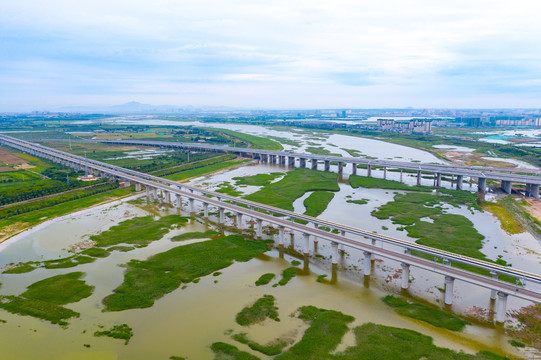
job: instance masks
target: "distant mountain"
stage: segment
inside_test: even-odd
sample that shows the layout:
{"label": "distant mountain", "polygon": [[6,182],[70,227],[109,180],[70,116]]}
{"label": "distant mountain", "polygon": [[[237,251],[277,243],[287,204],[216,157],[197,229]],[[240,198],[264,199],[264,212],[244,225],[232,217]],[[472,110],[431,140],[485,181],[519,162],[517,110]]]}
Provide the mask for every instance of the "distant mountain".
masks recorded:
{"label": "distant mountain", "polygon": [[63,112],[86,113],[117,114],[166,114],[183,113],[206,112],[223,112],[235,110],[233,107],[219,106],[209,106],[197,107],[189,105],[183,107],[172,105],[158,105],[144,104],[136,101],[132,101],[124,104],[108,106],[75,106],[63,107],[57,110]]}

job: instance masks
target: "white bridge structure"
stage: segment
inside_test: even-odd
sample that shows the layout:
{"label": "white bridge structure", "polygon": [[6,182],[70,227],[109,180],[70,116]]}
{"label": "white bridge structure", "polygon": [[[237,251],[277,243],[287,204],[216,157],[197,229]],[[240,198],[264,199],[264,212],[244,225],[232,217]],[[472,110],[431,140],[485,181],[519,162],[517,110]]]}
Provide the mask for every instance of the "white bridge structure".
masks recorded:
{"label": "white bridge structure", "polygon": [[[507,297],[512,296],[536,303],[541,303],[541,275],[425,246],[328,221],[196,187],[74,155],[37,144],[0,134],[0,144],[9,146],[30,154],[79,170],[85,170],[95,175],[132,183],[138,192],[145,186],[147,197],[158,199],[158,191],[162,194],[161,199],[177,208],[183,207],[183,199],[187,199],[189,213],[195,213],[195,202],[202,205],[204,217],[209,218],[209,206],[218,209],[218,221],[223,224],[225,220],[225,210],[235,214],[237,227],[241,227],[243,216],[255,219],[257,237],[263,236],[262,227],[263,222],[278,227],[278,245],[284,246],[285,229],[302,234],[302,253],[309,254],[310,242],[326,241],[330,242],[332,251],[332,263],[337,265],[339,246],[353,248],[364,252],[363,274],[370,277],[373,255],[399,262],[402,268],[401,289],[409,288],[410,267],[423,269],[443,276],[445,281],[444,304],[452,305],[455,280],[470,283],[488,289],[491,299],[496,299],[496,309],[495,320],[500,323],[505,320]],[[452,264],[464,264],[475,268],[487,275],[479,274],[453,267]],[[526,183],[534,184],[539,181],[536,176],[522,176]],[[498,279],[500,275],[516,279],[515,284]],[[412,251],[428,255],[433,261],[412,254]],[[245,154],[256,150],[242,149]],[[327,228],[335,231],[326,231],[321,228]],[[300,219],[303,223],[295,222]]]}

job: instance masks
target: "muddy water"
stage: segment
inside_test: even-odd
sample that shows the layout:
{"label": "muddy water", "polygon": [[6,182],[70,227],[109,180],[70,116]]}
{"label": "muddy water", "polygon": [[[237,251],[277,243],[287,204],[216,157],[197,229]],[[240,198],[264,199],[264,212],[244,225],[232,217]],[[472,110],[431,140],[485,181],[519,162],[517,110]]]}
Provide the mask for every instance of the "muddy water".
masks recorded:
{"label": "muddy water", "polygon": [[[34,359],[165,359],[173,355],[184,356],[193,359],[213,359],[209,345],[219,340],[233,343],[243,350],[250,351],[246,346],[234,342],[228,333],[247,332],[249,337],[263,344],[283,335],[298,341],[308,325],[291,316],[299,306],[309,305],[338,310],[357,318],[351,327],[369,322],[412,329],[434,337],[436,345],[472,353],[485,349],[512,354],[514,350],[507,343],[507,339],[497,331],[469,325],[462,333],[454,333],[397,315],[380,300],[386,293],[383,286],[377,285],[384,276],[376,275],[367,289],[355,272],[339,271],[334,284],[315,282],[318,274],[328,274],[328,279],[332,277],[328,260],[310,264],[307,272],[292,279],[288,285],[281,287],[272,287],[279,277],[266,286],[257,287],[253,284],[261,274],[269,272],[280,274],[294,258],[274,250],[245,263],[237,263],[223,270],[220,276],[206,276],[197,284],[189,284],[186,289],[178,289],[156,301],[154,307],[120,312],[102,312],[101,299],[123,282],[123,268],[119,266],[133,259],[145,259],[149,256],[189,242],[177,243],[169,241],[172,236],[185,231],[204,231],[208,226],[193,220],[182,229],[173,231],[147,247],[125,253],[115,252],[107,258],[73,268],[52,270],[39,269],[27,274],[1,276],[2,294],[19,294],[29,284],[49,276],[75,271],[84,271],[87,283],[96,287],[94,294],[88,298],[67,306],[81,313],[80,319],[72,319],[67,329],[33,318],[14,315],[0,310],[0,318],[8,321],[0,325],[0,340],[3,358]],[[89,228],[71,226],[71,221],[82,220],[75,214],[72,219],[59,222],[20,241],[30,243],[37,249],[44,248],[52,254],[60,255],[64,248],[86,238]],[[281,322],[268,321],[245,328],[235,324],[235,315],[244,307],[266,293],[276,296]],[[134,329],[134,336],[127,346],[122,341],[104,337],[97,338],[92,335],[101,324],[106,328],[125,322]],[[123,214],[142,215],[143,211],[128,203],[109,210],[104,209],[92,216],[82,215],[88,223],[101,223],[104,230],[120,220],[104,224],[102,216]],[[354,342],[350,333],[344,340],[339,350]],[[49,230],[53,227],[63,235],[61,241]],[[381,266],[377,264],[375,274],[382,274]],[[327,246],[321,243],[319,250],[324,253]],[[16,251],[8,247],[7,251]]]}

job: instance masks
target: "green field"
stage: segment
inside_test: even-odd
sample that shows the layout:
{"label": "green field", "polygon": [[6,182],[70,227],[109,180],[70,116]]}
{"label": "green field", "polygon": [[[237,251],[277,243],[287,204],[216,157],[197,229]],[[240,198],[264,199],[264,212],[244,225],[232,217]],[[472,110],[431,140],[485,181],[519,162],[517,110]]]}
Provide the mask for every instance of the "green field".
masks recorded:
{"label": "green field", "polygon": [[262,137],[247,134],[240,132],[230,130],[222,129],[213,129],[214,131],[222,133],[231,137],[247,143],[252,144],[254,148],[258,149],[269,150],[282,150],[283,148],[279,143],[270,139]]}
{"label": "green field", "polygon": [[323,191],[315,191],[306,198],[303,203],[306,209],[304,214],[309,216],[316,217],[323,213],[332,199],[333,199],[335,194],[331,192]]}
{"label": "green field", "polygon": [[431,192],[434,188],[426,186],[410,186],[401,182],[396,181],[363,176],[354,175],[350,175],[349,180],[350,185],[354,188],[360,188],[358,187],[369,188],[377,188],[384,189],[401,190],[416,191],[427,192]]}
{"label": "green field", "polygon": [[239,325],[246,326],[252,325],[263,321],[267,318],[269,318],[276,321],[280,321],[278,313],[278,307],[275,306],[275,300],[274,296],[270,295],[265,295],[260,298],[253,304],[242,309],[236,316],[236,321]]}

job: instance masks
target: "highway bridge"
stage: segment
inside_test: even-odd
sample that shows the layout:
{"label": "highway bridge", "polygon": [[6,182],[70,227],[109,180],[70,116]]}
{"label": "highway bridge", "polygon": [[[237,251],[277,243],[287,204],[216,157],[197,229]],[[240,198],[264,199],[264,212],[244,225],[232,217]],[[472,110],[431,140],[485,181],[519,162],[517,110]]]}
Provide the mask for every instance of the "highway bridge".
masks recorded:
{"label": "highway bridge", "polygon": [[448,165],[387,160],[321,155],[280,151],[264,150],[195,143],[186,143],[163,141],[124,140],[79,140],[114,144],[128,144],[142,146],[148,146],[179,149],[187,149],[209,151],[216,151],[236,154],[240,156],[256,158],[265,163],[277,163],[283,165],[295,166],[297,158],[300,167],[305,168],[309,161],[312,169],[318,169],[318,164],[322,163],[325,171],[330,171],[330,163],[336,163],[338,167],[338,172],[342,173],[344,168],[347,164],[351,164],[351,174],[357,174],[359,165],[365,168],[367,176],[372,176],[372,171],[375,167],[382,169],[385,179],[388,169],[401,169],[400,178],[402,182],[402,170],[417,172],[417,184],[421,185],[422,174],[431,173],[434,177],[434,184],[440,188],[442,181],[442,175],[448,175],[452,176],[458,190],[463,189],[464,178],[477,179],[478,191],[485,192],[487,188],[487,179],[499,181],[504,192],[511,193],[513,183],[525,185],[525,194],[539,199],[539,188],[541,184],[541,170],[518,169]]}
{"label": "highway bridge", "polygon": [[[4,135],[0,135],[0,143],[43,158],[80,170],[85,170],[100,176],[135,184],[136,190],[141,190],[144,185],[148,198],[157,199],[160,191],[162,200],[178,208],[184,207],[183,198],[187,199],[190,213],[195,213],[195,201],[202,206],[204,217],[209,218],[209,205],[218,209],[218,220],[222,225],[225,221],[225,211],[231,211],[235,216],[237,226],[242,228],[242,218],[246,216],[255,220],[257,237],[262,237],[262,222],[278,227],[278,244],[283,247],[285,229],[302,235],[302,252],[308,255],[310,247],[310,238],[314,241],[330,241],[332,250],[332,263],[337,265],[339,246],[345,246],[363,251],[364,255],[363,274],[370,277],[373,257],[377,256],[400,262],[402,269],[401,287],[406,290],[409,286],[411,266],[445,276],[444,304],[452,305],[455,280],[459,280],[489,289],[491,299],[497,299],[495,320],[502,323],[505,319],[507,299],[509,295],[537,303],[541,303],[541,275],[417,244],[373,233],[360,229],[308,216],[195,187],[78,156]],[[454,262],[474,267],[477,271],[487,274],[486,276],[453,267]],[[515,284],[499,280],[500,274],[516,279]],[[434,261],[412,255],[412,250],[429,256]],[[303,223],[295,222],[301,219]]]}

